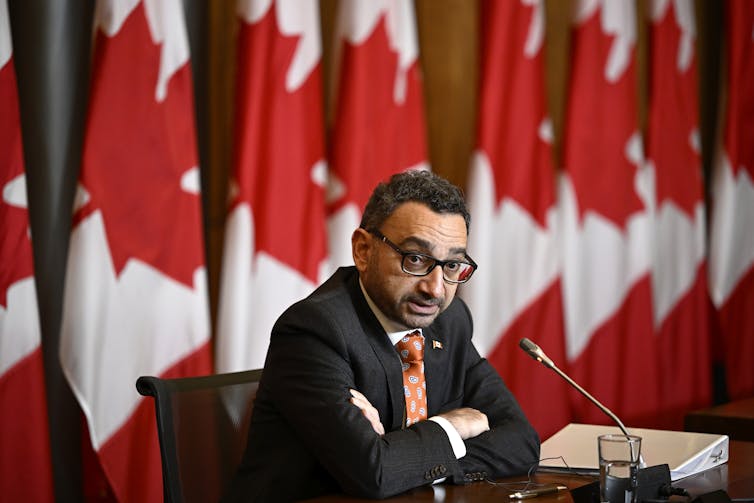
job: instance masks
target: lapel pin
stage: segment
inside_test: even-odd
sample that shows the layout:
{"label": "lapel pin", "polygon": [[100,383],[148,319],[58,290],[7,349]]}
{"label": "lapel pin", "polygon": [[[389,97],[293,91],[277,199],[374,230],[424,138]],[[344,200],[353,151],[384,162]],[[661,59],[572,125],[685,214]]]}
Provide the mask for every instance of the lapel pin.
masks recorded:
{"label": "lapel pin", "polygon": [[432,348],[435,349],[443,349],[443,346],[441,342],[436,340],[432,340]]}

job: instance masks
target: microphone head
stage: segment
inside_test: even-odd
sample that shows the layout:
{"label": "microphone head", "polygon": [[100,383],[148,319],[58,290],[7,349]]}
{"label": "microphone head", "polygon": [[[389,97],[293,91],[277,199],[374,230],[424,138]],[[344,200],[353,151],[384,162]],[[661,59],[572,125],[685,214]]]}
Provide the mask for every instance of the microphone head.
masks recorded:
{"label": "microphone head", "polygon": [[546,355],[539,346],[527,338],[522,338],[519,343],[519,346],[528,354],[534,359],[538,361],[547,367],[551,368],[555,365],[550,358],[546,356]]}
{"label": "microphone head", "polygon": [[533,342],[527,338],[521,338],[519,344],[522,349],[533,357],[540,348]]}

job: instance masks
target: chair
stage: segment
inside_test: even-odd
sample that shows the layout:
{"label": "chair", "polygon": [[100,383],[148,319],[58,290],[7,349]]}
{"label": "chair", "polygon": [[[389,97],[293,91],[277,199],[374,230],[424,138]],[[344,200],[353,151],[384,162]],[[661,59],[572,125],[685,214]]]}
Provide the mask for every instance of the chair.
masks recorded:
{"label": "chair", "polygon": [[196,377],[165,379],[149,376],[138,377],[136,388],[141,395],[154,397],[163,473],[164,502],[215,502],[219,500],[228,486],[241,460],[246,444],[249,422],[262,370],[247,371]]}

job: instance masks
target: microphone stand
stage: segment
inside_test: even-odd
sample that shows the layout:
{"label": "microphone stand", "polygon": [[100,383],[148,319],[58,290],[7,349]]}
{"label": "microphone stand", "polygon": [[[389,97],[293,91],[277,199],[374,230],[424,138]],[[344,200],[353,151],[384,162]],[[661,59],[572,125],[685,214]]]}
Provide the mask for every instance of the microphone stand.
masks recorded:
{"label": "microphone stand", "polygon": [[561,370],[557,366],[553,364],[550,368],[577,390],[587,398],[605,414],[611,418],[618,426],[624,435],[628,437],[629,434],[626,428],[620,419],[610,410],[589,393],[582,387]]}
{"label": "microphone stand", "polygon": [[[605,414],[615,422],[626,437],[630,436],[622,421],[611,411],[572,379],[555,365],[553,361],[548,357],[538,345],[527,338],[522,338],[518,345],[530,356],[542,364],[546,367],[551,369],[578,391],[587,398]],[[645,467],[646,465],[642,454],[639,455],[640,467]]]}

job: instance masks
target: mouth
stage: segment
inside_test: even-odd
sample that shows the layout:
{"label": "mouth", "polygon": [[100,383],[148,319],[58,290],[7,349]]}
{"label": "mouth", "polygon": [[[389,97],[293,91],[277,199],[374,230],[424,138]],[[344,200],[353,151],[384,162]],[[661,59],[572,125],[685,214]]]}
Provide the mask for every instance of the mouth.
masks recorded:
{"label": "mouth", "polygon": [[422,316],[431,316],[438,313],[442,302],[441,299],[426,299],[408,298],[407,303],[410,311],[414,314]]}

